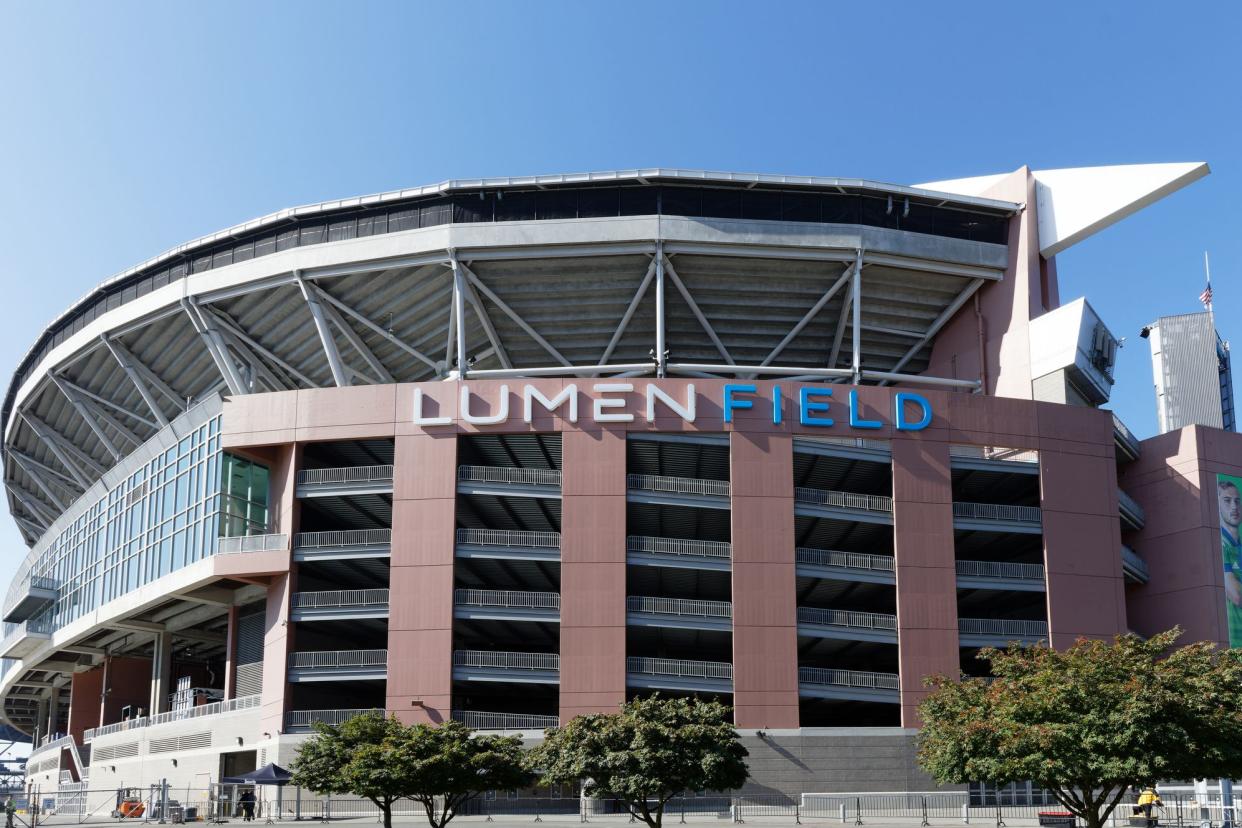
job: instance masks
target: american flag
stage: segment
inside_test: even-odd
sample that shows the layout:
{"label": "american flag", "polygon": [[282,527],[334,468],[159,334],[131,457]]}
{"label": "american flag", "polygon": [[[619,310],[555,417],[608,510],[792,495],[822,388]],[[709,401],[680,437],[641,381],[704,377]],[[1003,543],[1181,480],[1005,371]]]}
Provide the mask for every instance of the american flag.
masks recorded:
{"label": "american flag", "polygon": [[1199,301],[1207,308],[1211,306],[1212,302],[1212,289],[1210,283],[1209,283],[1203,292],[1199,295]]}

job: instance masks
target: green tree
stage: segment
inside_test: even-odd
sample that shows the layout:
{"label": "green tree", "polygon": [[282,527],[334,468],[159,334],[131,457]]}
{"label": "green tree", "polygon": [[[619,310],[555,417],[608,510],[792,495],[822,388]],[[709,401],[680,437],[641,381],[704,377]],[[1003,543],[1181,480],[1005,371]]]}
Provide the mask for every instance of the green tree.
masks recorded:
{"label": "green tree", "polygon": [[578,716],[563,727],[548,730],[544,742],[531,753],[530,761],[541,770],[544,784],[582,783],[585,795],[617,798],[626,804],[631,813],[653,828],[660,828],[665,806],[672,797],[687,790],[727,790],[739,787],[747,780],[746,751],[730,721],[730,709],[719,702],[680,698],[654,697],[626,702],[618,713]]}
{"label": "green tree", "polygon": [[1171,649],[1182,632],[1176,628],[1145,641],[1131,634],[1111,642],[1080,640],[1067,650],[1012,645],[1006,650],[984,649],[979,657],[990,662],[995,679],[955,681],[940,675],[927,680],[936,689],[919,706],[924,725],[919,738],[919,762],[940,783],[988,782],[999,785],[1029,780],[1051,791],[1060,803],[1091,828],[1101,828],[1131,785],[1174,779],[1237,777],[1242,771],[1242,650],[1216,650],[1213,644],[1201,643]]}
{"label": "green tree", "polygon": [[520,738],[475,734],[460,722],[450,721],[437,726],[418,724],[408,727],[400,750],[395,758],[402,766],[409,781],[409,798],[423,805],[432,828],[442,828],[471,800],[487,790],[507,790],[527,787],[535,782],[535,774],[528,770]]}
{"label": "green tree", "polygon": [[392,828],[392,805],[410,795],[411,785],[405,764],[400,759],[404,748],[406,728],[395,718],[385,718],[380,712],[354,716],[338,726],[315,723],[315,734],[300,746],[291,766],[293,783],[320,794],[352,794],[368,799],[380,809],[385,828]]}

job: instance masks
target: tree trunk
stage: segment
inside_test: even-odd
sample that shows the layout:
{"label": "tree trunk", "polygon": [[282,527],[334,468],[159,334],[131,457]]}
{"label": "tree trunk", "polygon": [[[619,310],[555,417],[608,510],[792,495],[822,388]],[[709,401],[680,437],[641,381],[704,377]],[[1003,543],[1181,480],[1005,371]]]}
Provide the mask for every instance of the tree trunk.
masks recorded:
{"label": "tree trunk", "polygon": [[384,828],[392,828],[392,805],[388,802],[380,804],[381,813],[382,812]]}

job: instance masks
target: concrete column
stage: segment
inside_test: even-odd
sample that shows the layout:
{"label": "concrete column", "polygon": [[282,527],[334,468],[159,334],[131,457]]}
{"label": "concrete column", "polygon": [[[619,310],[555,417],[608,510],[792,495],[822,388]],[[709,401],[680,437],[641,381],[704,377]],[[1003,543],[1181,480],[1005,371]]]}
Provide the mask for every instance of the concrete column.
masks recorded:
{"label": "concrete column", "polygon": [[451,718],[453,608],[457,437],[450,433],[402,435],[396,438],[395,449],[386,708],[405,722],[441,722]]}
{"label": "concrete column", "polygon": [[54,687],[49,690],[48,705],[48,721],[47,732],[53,734],[57,733],[60,729],[59,713],[60,691],[60,687]]}
{"label": "concrete column", "polygon": [[1049,629],[1052,647],[1067,648],[1079,637],[1110,639],[1126,630],[1125,589],[1121,565],[1120,530],[1115,462],[1114,458],[1040,449],[1040,478]]}
{"label": "concrete column", "polygon": [[229,700],[236,696],[236,669],[237,625],[239,608],[231,605],[228,610],[227,620],[226,646],[224,680],[224,699]]}
{"label": "concrete column", "polygon": [[927,693],[922,682],[927,675],[940,674],[956,677],[961,673],[957,623],[956,572],[952,507],[952,488],[948,444],[937,429],[929,429],[916,435],[891,440],[893,461],[894,537],[902,727],[919,727],[917,705]]}
{"label": "concrete column", "polygon": [[793,465],[792,437],[786,434],[745,433],[734,431],[730,435],[733,640],[735,725],[745,728],[797,728],[799,724]]}
{"label": "concrete column", "polygon": [[626,433],[601,429],[562,432],[562,488],[560,674],[560,713],[562,724],[580,713],[613,712],[625,701],[626,613]]}
{"label": "concrete column", "polygon": [[171,659],[172,637],[169,632],[156,633],[152,648],[150,698],[148,709],[151,716],[169,710],[169,695],[171,691]]}
{"label": "concrete column", "polygon": [[48,734],[48,701],[47,697],[41,697],[37,703],[36,732],[34,738],[34,746],[37,747],[44,736]]}
{"label": "concrete column", "polygon": [[[272,576],[267,590],[265,621],[263,683],[260,706],[260,730],[275,735],[283,730],[288,693],[287,668],[289,652],[293,652],[294,626],[289,622],[291,595],[296,589],[296,568],[291,564],[291,571]],[[270,468],[270,489],[271,531],[292,535],[297,531],[298,503],[296,496],[296,473],[300,463],[301,449],[296,443],[279,447]]]}

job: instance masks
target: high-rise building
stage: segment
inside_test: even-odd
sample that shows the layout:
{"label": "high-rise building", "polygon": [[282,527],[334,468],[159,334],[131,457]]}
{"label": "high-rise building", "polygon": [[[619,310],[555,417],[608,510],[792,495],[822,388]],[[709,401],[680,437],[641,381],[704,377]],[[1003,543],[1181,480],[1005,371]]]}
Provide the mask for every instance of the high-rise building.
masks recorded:
{"label": "high-rise building", "polygon": [[1215,328],[1212,314],[1204,312],[1161,317],[1142,331],[1151,345],[1160,434],[1174,431],[1190,425],[1201,425],[1236,431],[1228,344]]}

